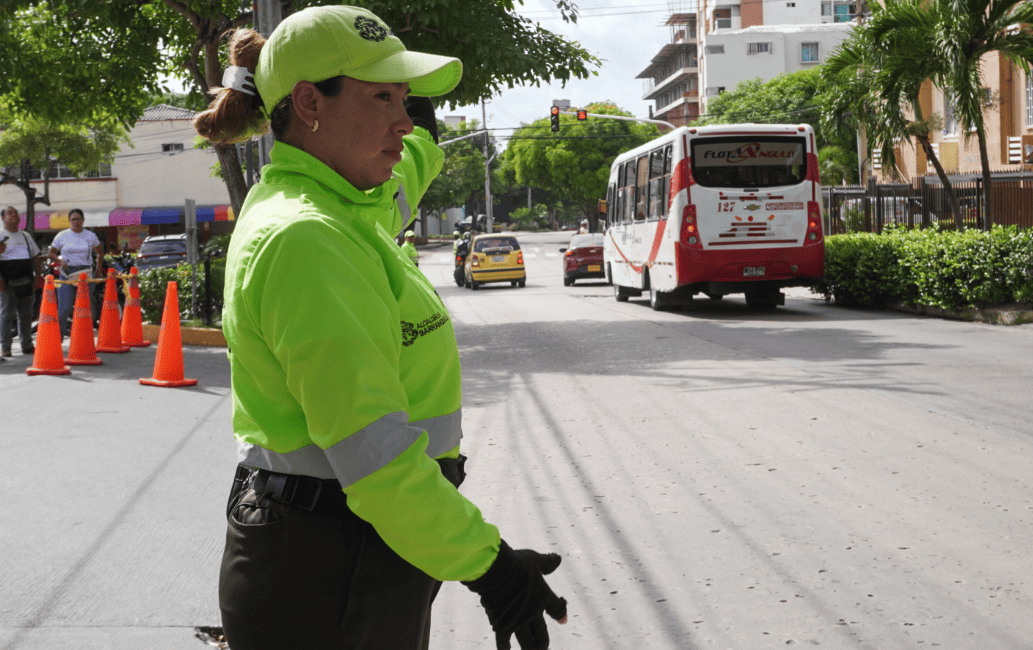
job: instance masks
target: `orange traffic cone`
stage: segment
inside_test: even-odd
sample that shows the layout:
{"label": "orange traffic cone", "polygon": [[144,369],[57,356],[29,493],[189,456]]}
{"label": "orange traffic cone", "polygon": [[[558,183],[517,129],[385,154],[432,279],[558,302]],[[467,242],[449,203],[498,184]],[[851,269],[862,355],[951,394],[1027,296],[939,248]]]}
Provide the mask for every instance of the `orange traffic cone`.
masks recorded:
{"label": "orange traffic cone", "polygon": [[33,366],[27,368],[26,373],[31,376],[42,375],[63,375],[70,374],[71,370],[63,361],[60,326],[58,320],[58,310],[56,290],[52,276],[47,276],[43,293],[43,297],[38,324],[36,345]]}
{"label": "orange traffic cone", "polygon": [[121,326],[121,339],[123,344],[132,347],[144,347],[151,346],[151,341],[143,340],[141,305],[139,287],[138,269],[134,266],[130,271],[130,278],[128,282],[129,294],[124,304]]}
{"label": "orange traffic cone", "polygon": [[95,347],[92,314],[88,289],[86,274],[79,274],[68,354],[64,361],[67,365],[100,365],[104,362],[97,357]]}
{"label": "orange traffic cone", "polygon": [[167,284],[167,289],[152,379],[139,379],[140,384],[167,387],[193,386],[197,384],[197,379],[184,379],[184,374],[177,285],[173,280]]}
{"label": "orange traffic cone", "polygon": [[122,353],[130,351],[130,346],[122,344],[119,321],[119,309],[117,300],[116,279],[116,273],[115,269],[109,269],[105,287],[104,299],[101,314],[96,348],[98,352],[111,353]]}

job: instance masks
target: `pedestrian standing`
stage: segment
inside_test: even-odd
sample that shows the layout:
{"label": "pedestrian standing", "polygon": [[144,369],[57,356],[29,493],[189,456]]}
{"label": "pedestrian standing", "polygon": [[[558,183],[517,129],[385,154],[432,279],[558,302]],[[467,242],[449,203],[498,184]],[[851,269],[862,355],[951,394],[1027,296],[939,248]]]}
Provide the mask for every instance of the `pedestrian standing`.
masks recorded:
{"label": "pedestrian standing", "polygon": [[401,247],[402,252],[412,261],[415,266],[419,267],[419,255],[415,245],[415,233],[411,230],[405,231],[405,240]]}
{"label": "pedestrian standing", "polygon": [[0,231],[0,238],[3,242],[0,249],[0,354],[5,357],[12,356],[13,332],[16,321],[21,349],[24,354],[34,353],[32,333],[32,314],[36,289],[41,276],[38,246],[32,237],[20,228],[20,216],[16,208],[8,205],[3,211],[2,217],[3,227]]}
{"label": "pedestrian standing", "polygon": [[[59,279],[73,281],[78,279],[79,273],[89,276],[92,270],[95,277],[102,277],[103,254],[100,242],[96,234],[84,228],[85,217],[82,209],[75,208],[69,211],[70,228],[60,231],[53,241],[49,250],[49,258],[60,264]],[[75,284],[63,284],[58,287],[59,320],[62,336],[69,336],[77,288]],[[92,304],[94,285],[88,282],[88,289]],[[95,321],[99,314],[94,313],[93,318]]]}
{"label": "pedestrian standing", "polygon": [[268,118],[275,140],[268,164],[246,198],[228,251],[223,319],[232,376],[233,421],[239,464],[227,507],[228,524],[219,591],[224,631],[233,650],[316,648],[419,650],[428,647],[431,604],[442,580],[461,581],[479,595],[500,648],[509,648],[514,633],[524,650],[548,648],[545,613],[565,623],[567,603],[553,593],[543,577],[560,565],[559,555],[512,549],[457,488],[466,474],[461,453],[461,381],[458,350],[448,311],[427,278],[413,269],[395,241],[443,163],[431,97],[449,92],[459,83],[463,66],[457,59],[407,51],[380,18],[361,8],[323,5],[302,10],[284,19],[266,41],[253,30],[237,30],[229,44],[230,66],[210,108],[194,121],[199,134],[214,142],[235,142],[262,131]]}

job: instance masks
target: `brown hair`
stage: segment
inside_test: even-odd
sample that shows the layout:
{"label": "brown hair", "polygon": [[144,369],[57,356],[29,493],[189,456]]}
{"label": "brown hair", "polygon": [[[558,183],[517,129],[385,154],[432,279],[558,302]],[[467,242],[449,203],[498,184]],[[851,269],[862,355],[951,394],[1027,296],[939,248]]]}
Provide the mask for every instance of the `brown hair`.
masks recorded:
{"label": "brown hair", "polygon": [[[220,143],[232,143],[245,140],[256,134],[264,133],[267,129],[266,118],[261,114],[262,100],[258,94],[252,95],[225,87],[212,87],[209,92],[215,97],[207,110],[196,116],[193,123],[198,134],[211,142]],[[229,57],[231,65],[245,67],[253,74],[256,68],[260,52],[266,41],[258,32],[250,29],[239,29],[233,32],[229,45]]]}
{"label": "brown hair", "polygon": [[73,208],[69,210],[68,215],[69,219],[71,218],[73,214],[78,213],[80,217],[84,218],[84,214],[82,210],[78,208]]}

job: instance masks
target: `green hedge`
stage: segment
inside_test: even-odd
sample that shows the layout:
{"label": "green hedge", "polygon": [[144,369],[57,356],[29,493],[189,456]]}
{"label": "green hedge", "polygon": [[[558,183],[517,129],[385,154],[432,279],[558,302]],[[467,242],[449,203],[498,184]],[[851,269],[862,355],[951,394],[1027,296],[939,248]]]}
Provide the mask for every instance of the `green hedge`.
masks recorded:
{"label": "green hedge", "polygon": [[[174,280],[177,284],[178,305],[181,319],[190,319],[190,301],[192,289],[190,265],[183,264],[177,267],[154,269],[140,274],[140,288],[142,321],[157,324],[161,323],[168,283]],[[225,273],[225,257],[215,257],[210,261],[211,279],[211,289],[213,301],[213,320],[219,319],[222,301]],[[196,267],[197,297],[196,305],[198,318],[203,316],[205,293],[205,278],[203,262],[199,262]]]}
{"label": "green hedge", "polygon": [[954,231],[889,229],[881,235],[858,233],[831,236],[826,239],[826,275],[813,290],[837,301],[881,308],[891,303],[932,306],[950,310],[978,308],[1015,302],[1033,303],[1033,231],[999,226],[988,232],[976,230]]}

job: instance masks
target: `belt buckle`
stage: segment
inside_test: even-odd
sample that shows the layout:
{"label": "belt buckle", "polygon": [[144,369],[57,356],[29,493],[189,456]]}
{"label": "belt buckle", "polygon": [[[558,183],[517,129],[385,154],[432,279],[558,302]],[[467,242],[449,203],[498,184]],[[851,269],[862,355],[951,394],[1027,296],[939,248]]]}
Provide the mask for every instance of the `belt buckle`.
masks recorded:
{"label": "belt buckle", "polygon": [[[315,489],[310,500],[307,504],[292,504],[298,508],[310,512],[312,512],[319,500],[323,486],[323,480],[313,479],[315,483]],[[295,486],[295,493],[296,491],[296,484]]]}

